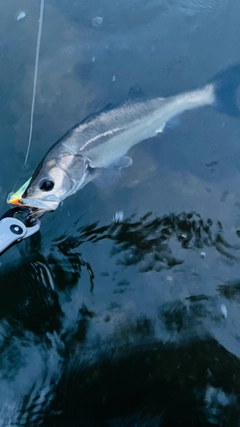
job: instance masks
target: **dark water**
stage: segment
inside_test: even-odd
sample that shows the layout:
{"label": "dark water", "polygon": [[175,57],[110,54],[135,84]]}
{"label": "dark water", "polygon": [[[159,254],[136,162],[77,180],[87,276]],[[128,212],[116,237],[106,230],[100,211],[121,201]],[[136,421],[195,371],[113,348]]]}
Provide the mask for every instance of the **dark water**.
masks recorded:
{"label": "dark water", "polygon": [[[162,135],[135,147],[131,152],[134,162],[117,187],[106,193],[89,184],[82,191],[66,200],[58,210],[43,217],[41,233],[12,248],[1,257],[0,306],[0,426],[138,427],[181,426],[239,426],[240,342],[240,199],[239,190],[240,168],[240,121],[207,108],[184,114],[178,127],[168,130]],[[1,140],[0,197],[2,214],[6,209],[6,195],[27,180],[49,147],[73,125],[110,102],[123,102],[132,86],[139,85],[148,96],[169,96],[204,85],[223,67],[239,61],[240,5],[238,0],[144,0],[118,1],[46,0],[44,18],[33,137],[28,167],[23,171],[28,136],[39,7],[39,1],[0,0],[0,108]],[[123,223],[113,224],[113,213],[121,210],[125,213]],[[25,11],[25,18],[17,20],[18,14]]]}

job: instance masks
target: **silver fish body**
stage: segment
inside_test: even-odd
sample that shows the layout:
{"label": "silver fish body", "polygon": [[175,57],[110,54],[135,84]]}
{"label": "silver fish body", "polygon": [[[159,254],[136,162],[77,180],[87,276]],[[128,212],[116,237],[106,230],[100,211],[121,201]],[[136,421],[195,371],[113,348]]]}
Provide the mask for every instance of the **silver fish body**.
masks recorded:
{"label": "silver fish body", "polygon": [[166,123],[175,116],[180,114],[187,110],[214,103],[215,99],[213,85],[207,85],[204,89],[186,93],[166,99],[162,98],[158,98],[150,100],[137,102],[129,101],[121,106],[101,113],[92,119],[74,128],[59,144],[67,149],[69,153],[77,155],[80,154],[89,159],[93,168],[106,168],[114,165],[117,160],[122,158],[130,149],[134,145],[153,136],[162,131]]}
{"label": "silver fish body", "polygon": [[[188,92],[167,98],[159,98],[147,100],[129,101],[119,107],[107,109],[85,120],[70,131],[50,149],[34,173],[26,189],[19,200],[19,204],[46,210],[55,210],[62,201],[82,188],[89,182],[101,175],[101,171],[105,171],[109,168],[120,169],[131,165],[131,159],[125,156],[131,148],[142,141],[152,137],[161,132],[168,121],[186,111],[209,105],[217,105],[219,95],[223,97],[221,82],[224,81],[224,87],[228,85],[228,72],[217,75],[216,80],[200,89]],[[240,66],[231,67],[230,81],[233,82],[232,75],[238,77],[234,81],[234,90],[230,88],[231,95],[239,84]],[[9,203],[16,203],[16,193],[9,198]],[[229,102],[229,95],[226,96],[227,102]],[[234,104],[234,110],[234,114],[236,109]]]}

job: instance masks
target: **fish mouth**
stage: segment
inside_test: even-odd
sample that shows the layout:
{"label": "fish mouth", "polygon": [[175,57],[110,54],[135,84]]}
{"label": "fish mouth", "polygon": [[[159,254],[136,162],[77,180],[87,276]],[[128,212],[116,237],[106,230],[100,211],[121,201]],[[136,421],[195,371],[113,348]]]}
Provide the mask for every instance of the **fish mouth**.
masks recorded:
{"label": "fish mouth", "polygon": [[56,201],[46,201],[35,199],[27,198],[23,198],[15,193],[16,194],[10,194],[8,197],[7,202],[10,204],[21,206],[23,207],[24,206],[41,210],[47,211],[51,211],[56,210],[59,205],[60,202]]}

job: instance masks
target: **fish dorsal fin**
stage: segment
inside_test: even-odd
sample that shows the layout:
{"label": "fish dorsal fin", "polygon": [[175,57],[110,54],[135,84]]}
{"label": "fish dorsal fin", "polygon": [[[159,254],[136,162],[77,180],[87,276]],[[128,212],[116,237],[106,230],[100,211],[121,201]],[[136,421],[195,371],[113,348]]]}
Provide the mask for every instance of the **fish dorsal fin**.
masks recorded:
{"label": "fish dorsal fin", "polygon": [[94,119],[99,117],[102,113],[116,109],[119,105],[116,103],[108,103],[105,107],[97,111],[96,113],[92,114],[91,114],[86,117],[77,125],[72,129],[74,129],[80,125],[86,124],[94,120]]}
{"label": "fish dorsal fin", "polygon": [[139,85],[135,85],[131,87],[128,93],[128,100],[131,101],[140,101],[146,99],[146,95],[142,89]]}

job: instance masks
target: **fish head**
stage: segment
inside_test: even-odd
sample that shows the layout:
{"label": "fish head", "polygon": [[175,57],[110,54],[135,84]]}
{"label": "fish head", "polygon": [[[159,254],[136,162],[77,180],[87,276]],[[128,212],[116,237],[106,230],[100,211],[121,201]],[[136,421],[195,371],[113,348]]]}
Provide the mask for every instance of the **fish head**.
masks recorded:
{"label": "fish head", "polygon": [[53,159],[45,159],[38,167],[30,180],[26,183],[15,193],[10,195],[8,199],[8,203],[40,209],[47,211],[52,211],[57,209],[59,205],[64,199],[73,194],[91,180],[87,159],[82,156],[66,155],[57,160]]}

